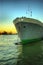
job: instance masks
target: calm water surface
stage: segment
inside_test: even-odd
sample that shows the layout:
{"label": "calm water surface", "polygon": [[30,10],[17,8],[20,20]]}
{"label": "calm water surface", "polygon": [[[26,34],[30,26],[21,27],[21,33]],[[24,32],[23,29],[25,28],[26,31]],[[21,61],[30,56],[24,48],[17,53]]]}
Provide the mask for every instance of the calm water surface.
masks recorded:
{"label": "calm water surface", "polygon": [[18,61],[18,57],[21,52],[21,45],[16,45],[14,44],[20,41],[20,40],[17,35],[0,35],[0,65],[16,65],[17,61]]}
{"label": "calm water surface", "polygon": [[[23,46],[19,44],[18,46],[17,43],[19,43],[20,41],[19,37],[17,35],[0,35],[0,65],[16,65],[17,64],[17,65],[43,65],[43,41],[37,42],[37,43],[34,43],[29,45],[25,45]],[[20,58],[23,51],[23,55],[22,55],[22,58]],[[17,63],[18,60],[20,60],[20,62]],[[16,44],[15,43],[16,43]],[[32,55],[33,54],[33,55]],[[20,58],[20,59],[19,58]],[[37,63],[36,63],[37,62]]]}

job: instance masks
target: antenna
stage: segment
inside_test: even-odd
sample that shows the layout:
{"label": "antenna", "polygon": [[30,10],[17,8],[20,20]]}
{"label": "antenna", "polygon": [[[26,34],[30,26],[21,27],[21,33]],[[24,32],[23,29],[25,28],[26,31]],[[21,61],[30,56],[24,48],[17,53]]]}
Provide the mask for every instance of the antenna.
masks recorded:
{"label": "antenna", "polygon": [[29,6],[26,11],[26,15],[29,14]]}
{"label": "antenna", "polygon": [[31,18],[32,16],[32,9],[31,11]]}
{"label": "antenna", "polygon": [[26,10],[26,14],[30,14],[31,18],[32,16],[32,9],[28,7],[27,12]]}

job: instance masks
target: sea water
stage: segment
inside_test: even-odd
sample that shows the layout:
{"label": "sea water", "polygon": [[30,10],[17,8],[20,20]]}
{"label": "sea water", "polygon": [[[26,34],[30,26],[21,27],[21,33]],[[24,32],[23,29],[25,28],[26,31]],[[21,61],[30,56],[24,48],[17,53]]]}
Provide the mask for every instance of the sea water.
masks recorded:
{"label": "sea water", "polygon": [[16,65],[18,60],[18,56],[20,55],[21,51],[21,45],[17,45],[15,44],[20,42],[19,36],[18,38],[18,35],[0,35],[0,65]]}
{"label": "sea water", "polygon": [[[27,45],[23,45],[25,46],[21,45],[20,40],[21,39],[17,36],[19,35],[0,35],[0,65],[43,65],[43,41],[41,41]],[[34,54],[35,52],[35,58],[34,55],[31,54]],[[36,54],[37,52],[37,56]],[[18,45],[18,43],[19,43],[19,44]],[[38,54],[38,52],[39,52],[39,53]],[[21,57],[20,58],[20,56],[21,56]],[[27,58],[26,59],[26,57],[27,57]]]}

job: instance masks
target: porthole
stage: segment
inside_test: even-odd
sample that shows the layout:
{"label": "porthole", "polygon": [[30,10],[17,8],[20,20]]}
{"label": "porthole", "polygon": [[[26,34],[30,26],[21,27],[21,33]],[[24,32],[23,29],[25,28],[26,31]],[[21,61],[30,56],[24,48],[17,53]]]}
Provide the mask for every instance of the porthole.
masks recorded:
{"label": "porthole", "polygon": [[23,27],[26,28],[26,26]]}

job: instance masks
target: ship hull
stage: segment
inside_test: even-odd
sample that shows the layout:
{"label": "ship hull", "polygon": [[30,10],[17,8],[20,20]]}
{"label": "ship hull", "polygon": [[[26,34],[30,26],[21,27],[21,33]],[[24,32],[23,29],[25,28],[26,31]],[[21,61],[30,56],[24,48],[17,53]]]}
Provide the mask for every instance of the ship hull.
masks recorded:
{"label": "ship hull", "polygon": [[43,39],[43,27],[39,26],[41,25],[31,23],[23,22],[18,22],[20,23],[16,23],[15,25],[19,36],[23,44],[30,43],[31,42],[35,42]]}

